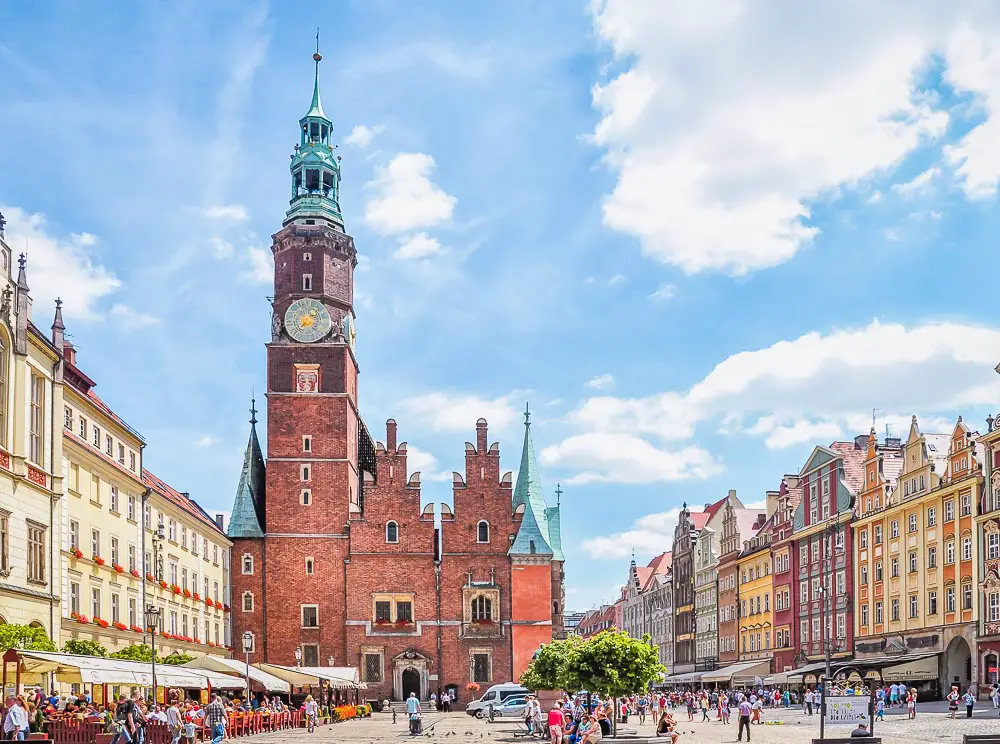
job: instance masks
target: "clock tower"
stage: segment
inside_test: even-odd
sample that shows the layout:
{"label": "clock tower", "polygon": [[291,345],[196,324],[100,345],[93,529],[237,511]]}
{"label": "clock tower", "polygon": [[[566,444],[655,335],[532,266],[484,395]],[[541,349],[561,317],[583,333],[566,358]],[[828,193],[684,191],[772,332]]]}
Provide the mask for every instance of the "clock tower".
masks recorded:
{"label": "clock tower", "polygon": [[[303,658],[302,665],[324,665],[329,655],[340,656],[345,646],[342,599],[349,520],[360,511],[359,430],[363,429],[357,408],[357,363],[354,353],[353,273],[357,260],[353,238],[346,233],[339,203],[340,166],[333,142],[333,124],[323,111],[319,87],[320,52],[316,48],[313,98],[306,114],[299,120],[299,139],[290,160],[291,201],[280,231],[273,235],[274,287],[271,339],[267,346],[267,455],[265,483],[255,511],[263,513],[260,587],[263,597],[248,624],[264,647],[257,650],[276,663],[293,663],[297,646],[310,657],[313,649],[323,649],[323,658]],[[300,606],[314,604],[321,623],[301,619]]]}

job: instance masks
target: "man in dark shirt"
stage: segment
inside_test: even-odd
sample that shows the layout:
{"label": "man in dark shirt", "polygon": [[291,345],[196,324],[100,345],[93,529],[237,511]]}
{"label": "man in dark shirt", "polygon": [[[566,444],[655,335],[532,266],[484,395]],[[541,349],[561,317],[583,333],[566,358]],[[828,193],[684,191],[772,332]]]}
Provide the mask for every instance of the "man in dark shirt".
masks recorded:
{"label": "man in dark shirt", "polygon": [[111,741],[111,744],[118,744],[121,740],[128,744],[132,742],[135,729],[134,719],[132,713],[132,702],[124,695],[120,695],[119,699],[115,712],[116,731]]}
{"label": "man in dark shirt", "polygon": [[851,738],[866,738],[871,736],[867,728],[867,724],[863,722],[859,722],[856,728],[851,732]]}

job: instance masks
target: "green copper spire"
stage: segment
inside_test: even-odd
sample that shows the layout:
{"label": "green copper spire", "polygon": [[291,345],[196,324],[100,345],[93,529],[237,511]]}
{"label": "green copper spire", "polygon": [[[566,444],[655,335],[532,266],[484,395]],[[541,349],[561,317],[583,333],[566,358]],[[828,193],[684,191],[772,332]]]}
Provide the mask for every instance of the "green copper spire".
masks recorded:
{"label": "green copper spire", "polygon": [[512,500],[512,506],[515,511],[523,507],[521,524],[508,554],[521,555],[536,554],[553,556],[554,552],[551,547],[547,520],[546,505],[542,491],[530,428],[530,411],[526,404],[525,415],[525,433],[520,466]]}
{"label": "green copper spire", "polygon": [[239,484],[228,528],[228,536],[232,538],[260,538],[264,536],[263,526],[265,511],[264,497],[265,477],[265,465],[256,431],[256,402],[252,400],[250,424],[251,430]]}
{"label": "green copper spire", "polygon": [[319,29],[317,29],[316,36],[316,51],[313,56],[315,64],[314,79],[314,89],[310,109],[306,116],[308,118],[313,117],[327,119],[323,110],[320,96],[319,85],[319,64],[322,59],[319,49]]}
{"label": "green copper spire", "polygon": [[323,111],[319,87],[319,64],[322,58],[319,48],[319,35],[317,30],[317,50],[314,54],[314,89],[309,111],[299,122],[300,130],[300,140],[291,158],[290,169],[292,177],[292,198],[283,223],[316,224],[331,223],[342,231],[345,227],[339,203],[340,169],[340,158],[334,154],[335,147],[332,142],[333,124]]}

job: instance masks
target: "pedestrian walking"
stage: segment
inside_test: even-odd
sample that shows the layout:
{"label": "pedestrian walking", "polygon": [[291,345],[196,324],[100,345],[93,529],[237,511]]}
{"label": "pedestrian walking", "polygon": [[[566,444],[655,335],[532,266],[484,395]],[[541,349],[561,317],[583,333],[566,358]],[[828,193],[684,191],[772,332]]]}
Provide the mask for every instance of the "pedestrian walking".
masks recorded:
{"label": "pedestrian walking", "polygon": [[806,713],[811,716],[813,712],[814,694],[811,688],[807,688],[804,697],[804,704]]}
{"label": "pedestrian walking", "polygon": [[955,719],[958,708],[958,702],[960,697],[957,686],[952,686],[950,691],[947,695],[946,698],[948,702],[949,716],[951,719]]}
{"label": "pedestrian walking", "polygon": [[746,733],[746,741],[750,742],[750,727],[751,705],[748,700],[744,697],[739,705],[738,740],[743,742],[743,732],[745,727]]}
{"label": "pedestrian walking", "polygon": [[906,702],[909,720],[914,720],[916,716],[916,711],[917,693],[915,688],[911,688],[906,697]]}

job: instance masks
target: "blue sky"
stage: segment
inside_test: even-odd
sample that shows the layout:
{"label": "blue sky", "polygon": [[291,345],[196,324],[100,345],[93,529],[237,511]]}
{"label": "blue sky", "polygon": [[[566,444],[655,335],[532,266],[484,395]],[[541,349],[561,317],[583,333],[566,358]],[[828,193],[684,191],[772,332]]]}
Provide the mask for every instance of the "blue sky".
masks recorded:
{"label": "blue sky", "polygon": [[80,362],[107,401],[148,439],[146,466],[214,511],[230,509],[245,441],[249,392],[264,389],[264,345],[269,333],[270,235],[279,228],[289,194],[288,159],[310,98],[314,26],[322,26],[322,91],[343,157],[342,207],[362,259],[357,277],[361,409],[375,436],[392,415],[423,477],[425,501],[450,500],[450,480],[479,416],[487,417],[507,468],[518,466],[523,403],[531,400],[547,495],[562,481],[570,607],[585,609],[614,596],[633,548],[643,561],[670,545],[677,506],[715,501],[732,488],[749,504],[801,467],[814,445],[867,432],[875,408],[878,430],[903,434],[911,413],[930,431],[947,431],[960,412],[975,428],[1000,401],[996,202],[1000,165],[1000,13],[980,3],[749,3],[727,0],[690,4],[632,0],[473,3],[361,0],[313,4],[194,2],[147,4],[44,2],[0,8],[0,202],[14,251],[27,247],[37,323],[48,328],[53,297],[61,295]]}

